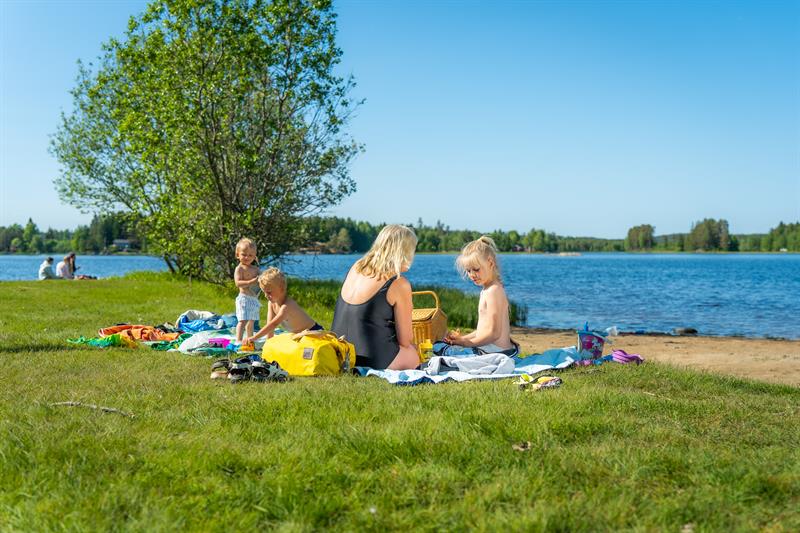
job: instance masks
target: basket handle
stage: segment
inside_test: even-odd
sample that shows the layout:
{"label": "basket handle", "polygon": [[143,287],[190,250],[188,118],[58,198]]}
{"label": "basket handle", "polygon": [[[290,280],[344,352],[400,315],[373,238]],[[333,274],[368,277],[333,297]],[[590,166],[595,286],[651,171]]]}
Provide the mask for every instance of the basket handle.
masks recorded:
{"label": "basket handle", "polygon": [[417,295],[426,294],[432,295],[435,301],[435,305],[436,309],[440,309],[440,304],[438,295],[433,291],[427,290],[423,290],[425,291],[414,291],[410,294],[412,294],[412,298],[413,300],[413,296]]}

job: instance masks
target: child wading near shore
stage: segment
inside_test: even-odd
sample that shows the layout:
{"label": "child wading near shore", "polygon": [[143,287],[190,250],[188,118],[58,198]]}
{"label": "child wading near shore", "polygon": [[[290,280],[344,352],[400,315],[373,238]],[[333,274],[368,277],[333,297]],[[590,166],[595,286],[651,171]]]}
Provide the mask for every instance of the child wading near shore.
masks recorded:
{"label": "child wading near shore", "polygon": [[479,301],[477,328],[473,332],[463,335],[456,331],[449,331],[444,340],[450,346],[436,347],[439,355],[467,355],[493,353],[501,353],[511,356],[519,354],[519,347],[510,337],[509,303],[502,282],[495,243],[490,237],[484,236],[465,245],[456,261],[457,268],[463,276],[482,288]]}
{"label": "child wading near shore", "polygon": [[239,290],[239,294],[236,299],[236,316],[238,321],[236,329],[236,341],[240,343],[245,336],[249,337],[253,334],[254,324],[259,318],[261,304],[258,300],[259,288],[258,289],[259,270],[255,244],[251,239],[243,238],[237,244],[235,250],[236,258],[239,262],[234,273],[234,281]]}
{"label": "child wading near shore", "polygon": [[268,307],[267,324],[254,335],[251,335],[244,339],[244,344],[252,344],[255,340],[265,336],[269,338],[274,335],[275,328],[279,325],[288,332],[297,333],[307,330],[323,330],[322,326],[317,323],[291,298],[287,297],[287,283],[284,274],[278,269],[270,266],[258,279],[258,284],[269,302]]}

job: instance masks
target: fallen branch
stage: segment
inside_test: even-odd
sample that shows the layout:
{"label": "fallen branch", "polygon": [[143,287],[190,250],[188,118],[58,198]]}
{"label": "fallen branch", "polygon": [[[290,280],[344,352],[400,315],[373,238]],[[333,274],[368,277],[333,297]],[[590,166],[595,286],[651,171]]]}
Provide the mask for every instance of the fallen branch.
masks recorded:
{"label": "fallen branch", "polygon": [[52,406],[59,406],[82,407],[89,408],[95,410],[99,410],[106,413],[115,413],[127,417],[133,418],[136,415],[122,411],[118,409],[109,407],[93,405],[94,404],[85,404],[81,402],[68,401],[66,402],[58,402],[49,404]]}

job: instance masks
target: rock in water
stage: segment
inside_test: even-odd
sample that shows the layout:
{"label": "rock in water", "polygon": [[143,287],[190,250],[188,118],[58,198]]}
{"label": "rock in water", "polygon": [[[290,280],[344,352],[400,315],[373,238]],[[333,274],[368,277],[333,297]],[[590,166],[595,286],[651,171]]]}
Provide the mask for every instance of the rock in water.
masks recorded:
{"label": "rock in water", "polygon": [[672,332],[676,335],[695,335],[699,332],[694,328],[686,327],[683,327],[679,328],[675,328]]}

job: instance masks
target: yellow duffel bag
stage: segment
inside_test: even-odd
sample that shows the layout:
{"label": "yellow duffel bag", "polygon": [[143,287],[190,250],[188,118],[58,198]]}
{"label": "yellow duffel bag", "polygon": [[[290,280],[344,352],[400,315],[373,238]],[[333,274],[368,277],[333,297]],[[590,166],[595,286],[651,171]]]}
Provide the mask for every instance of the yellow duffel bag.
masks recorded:
{"label": "yellow duffel bag", "polygon": [[339,338],[333,332],[316,330],[302,332],[297,334],[285,333],[274,336],[266,341],[263,347],[262,358],[266,361],[275,361],[292,376],[312,376],[335,375],[349,372],[355,365],[356,357],[354,345]]}

